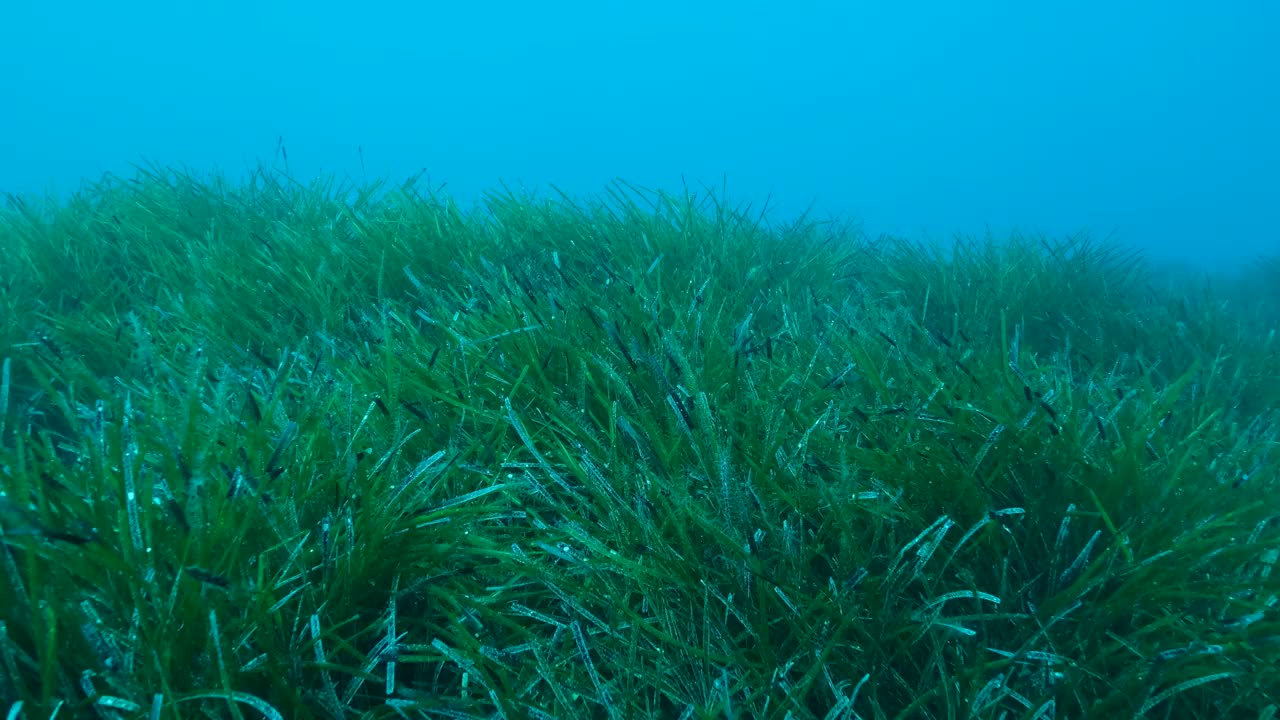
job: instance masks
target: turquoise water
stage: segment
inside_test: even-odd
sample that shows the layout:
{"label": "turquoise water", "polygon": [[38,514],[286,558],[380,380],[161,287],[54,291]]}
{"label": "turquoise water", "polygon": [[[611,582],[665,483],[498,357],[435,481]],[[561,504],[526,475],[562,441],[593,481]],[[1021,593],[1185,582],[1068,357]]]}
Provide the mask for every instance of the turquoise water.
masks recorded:
{"label": "turquoise water", "polygon": [[80,181],[142,161],[238,173],[264,159],[296,174],[402,178],[421,171],[465,200],[503,182],[592,194],[614,177],[665,189],[726,182],[734,195],[790,214],[804,209],[858,219],[872,236],[885,232],[937,239],[1014,230],[1058,236],[1086,230],[1195,264],[1233,265],[1280,244],[1280,136],[1270,129],[1280,126],[1280,5],[1259,0],[1220,4],[1187,1],[1038,5],[1021,2],[541,2],[230,2],[187,6],[144,0],[127,3],[10,3],[0,33],[0,191],[72,191]]}

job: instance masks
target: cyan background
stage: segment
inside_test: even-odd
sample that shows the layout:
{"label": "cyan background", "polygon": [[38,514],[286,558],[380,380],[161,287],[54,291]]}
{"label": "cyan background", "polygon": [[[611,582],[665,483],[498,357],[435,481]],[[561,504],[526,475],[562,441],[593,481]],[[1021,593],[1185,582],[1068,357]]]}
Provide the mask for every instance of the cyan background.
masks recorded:
{"label": "cyan background", "polygon": [[1234,264],[1280,246],[1280,1],[1122,2],[812,2],[613,1],[577,2],[165,2],[9,2],[0,15],[0,192],[68,191],[106,171],[129,173],[131,163],[154,162],[240,174],[260,160],[271,163],[281,136],[294,174],[403,179],[421,169],[465,202],[502,181],[535,188],[550,183],[577,194],[595,193],[614,177],[665,190],[727,181],[732,199],[770,203],[783,216],[805,209],[863,220],[864,230],[946,240],[955,234],[1020,231],[1062,235],[1084,229],[1199,264]]}

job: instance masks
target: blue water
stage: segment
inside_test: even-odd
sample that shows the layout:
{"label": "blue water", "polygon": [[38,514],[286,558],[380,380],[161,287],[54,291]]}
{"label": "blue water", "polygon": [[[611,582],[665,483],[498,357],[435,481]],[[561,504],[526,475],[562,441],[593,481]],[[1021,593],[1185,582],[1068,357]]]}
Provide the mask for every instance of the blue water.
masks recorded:
{"label": "blue water", "polygon": [[1230,265],[1280,248],[1280,47],[1280,3],[1274,2],[802,2],[361,2],[28,2],[5,7],[0,24],[0,192],[71,191],[83,180],[146,161],[240,174],[261,160],[302,177],[330,171],[344,177],[401,179],[421,170],[465,201],[502,182],[593,194],[616,176],[650,188],[727,184],[730,196],[792,214],[811,206],[817,214],[861,219],[865,231],[947,240],[954,234],[1093,232],[1198,264]]}

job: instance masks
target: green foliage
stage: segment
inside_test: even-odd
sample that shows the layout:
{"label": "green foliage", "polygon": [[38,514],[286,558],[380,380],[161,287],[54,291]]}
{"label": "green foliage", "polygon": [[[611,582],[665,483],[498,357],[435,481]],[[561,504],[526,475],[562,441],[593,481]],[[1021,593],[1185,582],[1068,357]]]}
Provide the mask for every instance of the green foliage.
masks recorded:
{"label": "green foliage", "polygon": [[132,182],[109,178],[60,207],[13,199],[0,216],[0,353],[0,696],[12,717],[195,717],[831,718],[1274,717],[1280,698],[1280,516],[1277,438],[1280,363],[1273,282],[1209,288],[1163,275],[1113,245],[1082,238],[963,241],[944,251],[806,221],[778,225],[714,196],[661,194],[619,185],[592,202],[497,193],[472,212],[417,186],[338,188],[261,172],[242,185],[149,169]]}

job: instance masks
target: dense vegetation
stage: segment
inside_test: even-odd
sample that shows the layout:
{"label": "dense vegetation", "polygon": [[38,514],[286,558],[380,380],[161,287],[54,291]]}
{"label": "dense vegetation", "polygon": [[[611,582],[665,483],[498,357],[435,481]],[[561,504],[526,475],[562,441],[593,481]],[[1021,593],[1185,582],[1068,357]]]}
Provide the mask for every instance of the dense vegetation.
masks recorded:
{"label": "dense vegetation", "polygon": [[418,186],[310,187],[266,171],[243,183],[150,169],[132,180],[108,179],[55,206],[12,197],[0,220],[0,697],[12,718],[363,717],[654,718],[1274,718],[1280,699],[1280,413],[1280,266],[1260,264],[1233,284],[1164,274],[1110,243],[1032,238],[963,241],[943,250],[804,220],[780,225],[712,194],[671,196],[619,186],[593,202],[498,194],[470,211]]}

